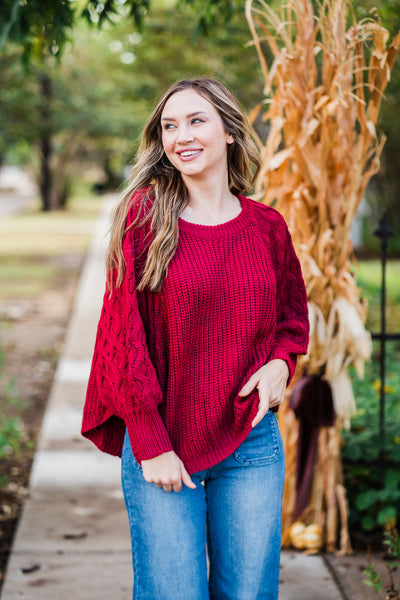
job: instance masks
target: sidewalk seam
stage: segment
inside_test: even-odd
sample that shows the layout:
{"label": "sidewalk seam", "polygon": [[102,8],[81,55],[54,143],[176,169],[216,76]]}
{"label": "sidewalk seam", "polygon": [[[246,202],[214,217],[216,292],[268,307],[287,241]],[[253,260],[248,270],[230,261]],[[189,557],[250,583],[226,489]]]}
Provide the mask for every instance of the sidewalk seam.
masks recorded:
{"label": "sidewalk seam", "polygon": [[321,553],[323,560],[337,587],[342,596],[343,600],[354,600],[353,597],[348,595],[345,589],[336,572],[333,568],[326,553]]}

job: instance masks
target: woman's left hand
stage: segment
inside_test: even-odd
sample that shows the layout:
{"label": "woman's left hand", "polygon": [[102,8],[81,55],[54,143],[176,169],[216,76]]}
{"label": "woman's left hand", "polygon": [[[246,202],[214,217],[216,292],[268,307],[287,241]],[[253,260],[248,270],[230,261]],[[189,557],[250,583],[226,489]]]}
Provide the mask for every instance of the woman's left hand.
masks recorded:
{"label": "woman's left hand", "polygon": [[254,373],[240,391],[238,396],[248,396],[257,386],[259,394],[259,402],[258,411],[252,423],[252,428],[259,423],[271,407],[277,406],[283,401],[289,374],[289,369],[286,361],[279,359],[273,359],[265,364]]}

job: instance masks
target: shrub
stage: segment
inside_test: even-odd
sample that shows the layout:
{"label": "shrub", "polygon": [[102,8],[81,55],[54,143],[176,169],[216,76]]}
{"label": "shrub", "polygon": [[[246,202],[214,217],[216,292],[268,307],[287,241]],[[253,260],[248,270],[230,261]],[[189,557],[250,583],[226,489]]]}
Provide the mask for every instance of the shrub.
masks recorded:
{"label": "shrub", "polygon": [[386,520],[400,517],[400,377],[398,366],[398,350],[391,345],[391,351],[387,353],[387,366],[385,414],[385,437],[381,439],[379,425],[380,401],[379,361],[376,355],[367,367],[365,379],[361,381],[353,376],[353,385],[358,409],[356,416],[352,419],[351,430],[343,433],[344,444],[343,453],[344,474],[350,508],[349,528],[370,532],[385,525]]}
{"label": "shrub", "polygon": [[[21,443],[23,435],[22,422],[18,416],[14,416],[15,408],[21,409],[23,405],[15,392],[15,384],[12,379],[4,383],[4,352],[0,343],[0,402],[2,409],[0,413],[0,460],[3,459],[13,452],[19,451],[21,447]],[[7,483],[7,479],[4,475],[0,477],[0,489]]]}
{"label": "shrub", "polygon": [[[391,599],[395,600],[400,598],[400,591],[395,589],[393,577],[393,571],[397,569],[400,556],[400,536],[395,524],[395,519],[388,519],[385,524],[383,542],[386,547],[387,555],[390,560],[386,561],[386,566],[388,573],[388,581],[385,585],[386,593],[385,597],[387,600]],[[364,572],[366,576],[364,583],[374,589],[378,598],[380,598],[383,585],[383,579],[376,570],[369,555],[368,565]]]}

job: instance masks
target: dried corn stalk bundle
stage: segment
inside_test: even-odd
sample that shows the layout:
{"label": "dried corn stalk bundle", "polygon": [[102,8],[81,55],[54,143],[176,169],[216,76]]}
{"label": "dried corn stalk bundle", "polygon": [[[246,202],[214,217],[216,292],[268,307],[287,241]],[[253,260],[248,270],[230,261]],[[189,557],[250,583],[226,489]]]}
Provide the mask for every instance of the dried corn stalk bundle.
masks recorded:
{"label": "dried corn stalk bundle", "polygon": [[[253,121],[259,116],[268,123],[269,131],[265,144],[259,140],[264,163],[256,186],[259,196],[266,204],[273,204],[286,218],[301,262],[308,295],[310,323],[310,342],[308,355],[299,360],[300,372],[325,377],[330,383],[337,417],[336,438],[340,438],[340,426],[347,427],[356,407],[347,368],[353,363],[359,375],[363,375],[364,362],[371,354],[371,340],[364,327],[366,309],[351,270],[350,228],[369,180],[379,167],[379,159],[385,138],[377,133],[376,126],[381,102],[400,44],[400,33],[388,44],[389,35],[375,16],[356,23],[345,0],[326,0],[320,4],[318,14],[314,14],[312,0],[289,0],[276,14],[264,0],[246,0],[246,13],[265,81],[264,100],[250,115]],[[333,547],[332,531],[337,527],[331,504],[324,515],[320,498],[330,492],[342,519],[347,518],[341,476],[340,453],[334,451],[328,473],[320,471],[312,493],[307,518],[329,526],[329,548]],[[289,458],[284,503],[284,540],[294,503],[296,426],[287,408],[280,419],[286,451]],[[348,551],[347,532],[342,530],[342,552]],[[319,443],[319,461],[323,449]]]}

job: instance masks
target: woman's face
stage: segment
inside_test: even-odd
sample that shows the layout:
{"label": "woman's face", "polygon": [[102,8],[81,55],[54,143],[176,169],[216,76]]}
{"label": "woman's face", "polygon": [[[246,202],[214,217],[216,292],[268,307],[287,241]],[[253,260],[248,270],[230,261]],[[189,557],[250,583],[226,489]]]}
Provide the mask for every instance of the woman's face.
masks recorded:
{"label": "woman's face", "polygon": [[218,112],[211,103],[192,89],[188,89],[176,93],[167,100],[161,116],[162,140],[164,151],[170,162],[181,172],[183,177],[202,179],[220,174],[225,176],[227,172],[227,145],[233,142],[233,136],[226,132],[221,118]]}

